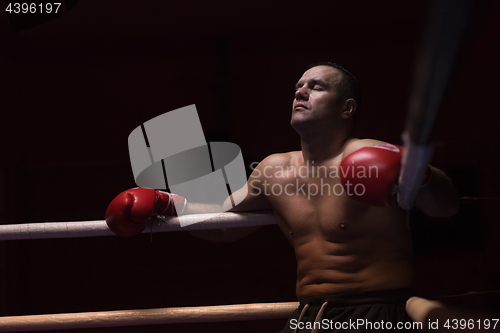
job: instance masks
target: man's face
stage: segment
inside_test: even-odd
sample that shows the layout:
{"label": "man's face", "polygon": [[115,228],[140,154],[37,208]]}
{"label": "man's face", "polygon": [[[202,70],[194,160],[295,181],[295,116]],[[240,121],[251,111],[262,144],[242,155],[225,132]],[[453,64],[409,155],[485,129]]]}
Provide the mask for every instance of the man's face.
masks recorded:
{"label": "man's face", "polygon": [[306,71],[296,85],[295,98],[293,102],[292,109],[291,126],[309,120],[319,120],[334,119],[336,113],[340,115],[340,111],[336,112],[341,106],[339,102],[339,87],[342,77],[342,73],[333,67],[327,66],[317,66]]}

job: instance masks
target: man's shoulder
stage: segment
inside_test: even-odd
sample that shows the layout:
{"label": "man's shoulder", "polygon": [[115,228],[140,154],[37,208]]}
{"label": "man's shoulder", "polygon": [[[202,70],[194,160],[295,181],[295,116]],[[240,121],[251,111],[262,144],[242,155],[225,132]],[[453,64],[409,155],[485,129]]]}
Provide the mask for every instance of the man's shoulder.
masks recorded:
{"label": "man's shoulder", "polygon": [[272,170],[276,169],[282,172],[290,166],[295,165],[302,156],[301,151],[295,152],[279,153],[273,154],[268,156],[264,159],[257,165],[252,173],[252,177],[263,177],[263,175],[267,175],[272,174]]}
{"label": "man's shoulder", "polygon": [[289,152],[281,153],[277,153],[267,156],[260,164],[260,165],[265,166],[288,166],[294,164],[298,159],[302,157],[301,151],[293,151]]}
{"label": "man's shoulder", "polygon": [[387,142],[382,141],[374,139],[364,139],[352,138],[347,141],[345,145],[343,153],[343,157],[345,157],[353,152],[365,147],[372,146],[380,144],[387,144]]}

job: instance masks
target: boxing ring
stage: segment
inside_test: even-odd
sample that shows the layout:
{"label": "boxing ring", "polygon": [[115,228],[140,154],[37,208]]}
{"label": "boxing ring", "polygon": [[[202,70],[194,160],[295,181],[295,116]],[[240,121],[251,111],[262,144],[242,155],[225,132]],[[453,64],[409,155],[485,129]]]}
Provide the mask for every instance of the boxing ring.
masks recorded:
{"label": "boxing ring", "polygon": [[[299,302],[280,302],[278,303],[265,303],[243,304],[197,307],[180,307],[128,310],[34,315],[10,316],[0,317],[0,332],[14,332],[90,328],[150,325],[242,321],[247,320],[286,319],[298,306]],[[146,227],[143,233],[150,233],[227,228],[272,225],[277,223],[271,212],[255,212],[253,213],[233,213],[203,214],[152,218],[146,222]],[[108,227],[104,220],[91,221],[55,222],[0,225],[0,241],[42,239],[91,237],[110,236],[115,235]],[[461,199],[461,203],[471,203],[481,200],[496,201],[500,198],[474,198],[466,197]],[[203,221],[191,225],[190,222],[201,217]],[[189,224],[181,228],[181,222]]]}
{"label": "boxing ring", "polygon": [[[152,325],[221,322],[252,320],[285,319],[298,307],[299,302],[280,302],[276,303],[262,303],[190,307],[179,307],[110,311],[10,316],[0,317],[0,332],[44,331],[49,330],[92,328]],[[193,219],[199,219],[200,216],[185,215],[178,217],[156,217],[147,221],[144,233],[197,230],[272,225],[277,223],[272,213],[262,212],[252,213],[234,213],[202,214],[204,221],[181,227],[181,222],[189,223]],[[94,221],[56,222],[0,225],[0,240],[21,240],[111,236],[116,235],[107,227],[106,221]],[[462,198],[461,202],[473,202],[483,198]],[[499,198],[485,198],[495,201]]]}
{"label": "boxing ring", "polygon": [[[197,307],[182,307],[94,312],[0,317],[0,332],[13,332],[106,327],[170,324],[179,323],[221,322],[249,320],[280,319],[287,318],[298,305],[298,302],[281,302],[279,303],[263,303]],[[178,217],[165,217],[153,218],[147,221],[144,233],[157,232],[197,230],[250,226],[259,226],[277,224],[274,216],[268,212],[256,213],[229,213],[186,215]],[[18,240],[110,236],[115,235],[103,221],[56,222],[0,225],[0,240]],[[194,224],[188,224],[192,220],[198,220],[201,216],[205,220]],[[181,228],[181,221],[190,225]]]}
{"label": "boxing ring", "polygon": [[[409,211],[412,207],[425,169],[432,156],[433,146],[430,137],[441,98],[452,69],[451,64],[458,48],[459,40],[466,23],[449,27],[434,27],[434,30],[444,31],[441,37],[424,46],[424,52],[420,69],[424,69],[417,77],[410,104],[406,127],[403,137],[405,147],[399,184],[400,196],[399,205]],[[298,307],[298,302],[282,302],[280,303],[263,303],[197,307],[180,307],[148,309],[54,314],[0,317],[0,332],[12,332],[107,327],[185,323],[217,322],[286,318]],[[156,217],[147,221],[144,233],[230,228],[268,225],[277,224],[272,213],[260,212],[253,213],[228,213],[185,215],[178,217]],[[0,225],[0,240],[20,240],[110,236],[114,235],[103,219],[98,221],[55,222]],[[463,12],[467,11],[471,1],[463,1]],[[482,198],[462,198],[462,202],[478,201]],[[441,43],[443,39],[450,40],[452,45]],[[485,198],[495,200],[499,198]]]}

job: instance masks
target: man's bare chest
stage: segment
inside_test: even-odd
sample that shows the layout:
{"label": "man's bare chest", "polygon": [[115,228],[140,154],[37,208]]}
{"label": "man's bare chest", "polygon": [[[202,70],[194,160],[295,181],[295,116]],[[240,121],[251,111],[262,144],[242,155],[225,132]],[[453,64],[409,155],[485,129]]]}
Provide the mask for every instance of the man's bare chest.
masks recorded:
{"label": "man's bare chest", "polygon": [[350,193],[342,186],[338,169],[332,167],[325,170],[318,168],[314,170],[309,169],[307,174],[305,170],[297,169],[275,174],[267,180],[264,189],[273,207],[274,212],[280,226],[290,240],[302,237],[320,237],[331,242],[346,242],[361,238],[373,236],[381,239],[392,238],[395,232],[400,233],[405,225],[405,214],[395,207],[371,207],[360,203],[349,197]]}
{"label": "man's bare chest", "polygon": [[353,236],[358,233],[361,226],[361,216],[365,214],[368,207],[354,202],[348,195],[340,183],[340,178],[332,174],[326,177],[322,174],[313,176],[310,172],[309,177],[300,177],[290,173],[286,176],[270,179],[264,188],[279,222],[286,228],[295,235],[319,235],[331,241],[341,241]]}

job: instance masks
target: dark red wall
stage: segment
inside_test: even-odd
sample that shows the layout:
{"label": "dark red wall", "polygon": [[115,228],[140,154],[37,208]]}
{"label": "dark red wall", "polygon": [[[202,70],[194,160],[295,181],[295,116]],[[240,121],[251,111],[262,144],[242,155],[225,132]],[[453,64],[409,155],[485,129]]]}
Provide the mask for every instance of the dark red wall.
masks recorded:
{"label": "dark red wall", "polygon": [[[307,63],[334,60],[350,70],[360,81],[364,90],[363,110],[358,120],[357,136],[400,143],[411,87],[413,70],[427,10],[427,1],[288,2],[281,4],[263,2],[202,2],[112,1],[82,0],[66,14],[42,25],[12,34],[5,12],[0,14],[0,85],[2,129],[0,133],[0,222],[4,224],[55,221],[102,220],[107,205],[117,193],[135,185],[128,157],[127,137],[133,129],[151,118],[189,104],[195,103],[208,141],[223,140],[239,144],[247,166],[273,153],[300,149],[299,138],[289,125],[293,87]],[[0,242],[0,315],[14,315],[259,302],[294,301],[295,261],[292,250],[276,226],[269,226],[242,240],[227,244],[212,244],[180,232],[148,235],[127,239],[112,237]],[[437,145],[434,164],[450,174],[461,196],[498,197],[500,178],[500,115],[497,99],[499,89],[500,3],[494,1],[484,14],[456,72],[436,128]],[[456,218],[435,222],[414,214],[416,264],[420,294],[431,296],[500,289],[498,200],[463,205]],[[160,326],[87,330],[94,332],[277,332],[284,324],[284,320],[239,323]]]}

